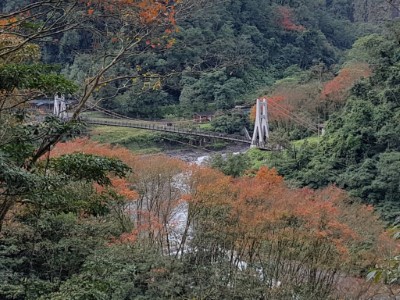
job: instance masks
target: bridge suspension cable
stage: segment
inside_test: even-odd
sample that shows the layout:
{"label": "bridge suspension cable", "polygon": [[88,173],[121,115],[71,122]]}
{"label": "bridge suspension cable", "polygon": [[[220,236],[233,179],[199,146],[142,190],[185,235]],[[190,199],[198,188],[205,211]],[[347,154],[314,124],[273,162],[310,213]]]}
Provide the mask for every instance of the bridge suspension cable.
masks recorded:
{"label": "bridge suspension cable", "polygon": [[131,118],[114,112],[101,107],[95,104],[92,104],[90,108],[103,113],[110,116],[121,119],[133,120],[135,120]]}
{"label": "bridge suspension cable", "polygon": [[278,112],[284,115],[299,125],[303,127],[312,131],[317,132],[317,128],[316,130],[311,124],[304,123],[298,120],[291,115],[288,114],[283,111],[276,108],[276,107],[271,110],[279,111]]}
{"label": "bridge suspension cable", "polygon": [[[113,111],[105,109],[98,105],[94,104],[92,104],[89,108],[100,112],[112,117],[115,117],[120,119],[124,119],[134,121],[148,122],[147,121],[141,120],[134,118],[129,117],[121,114],[116,113]],[[193,121],[187,120],[182,120],[178,121],[174,121],[173,124],[177,125],[178,124],[189,124]]]}
{"label": "bridge suspension cable", "polygon": [[306,128],[315,132],[319,131],[315,128],[313,124],[310,123],[304,119],[293,113],[288,110],[288,109],[273,101],[270,102],[272,103],[271,108],[272,108],[288,117],[295,122],[300,125]]}
{"label": "bridge suspension cable", "polygon": [[[114,112],[101,107],[94,103],[85,106],[90,109],[94,109],[112,117],[108,120],[103,118],[92,118],[88,116],[82,116],[89,124],[98,125],[108,125],[112,126],[136,128],[172,133],[198,136],[208,138],[213,138],[242,143],[250,144],[251,146],[266,150],[273,150],[267,143],[269,139],[268,112],[267,99],[257,99],[257,108],[255,129],[251,140],[247,137],[202,131],[198,127],[195,131],[190,128],[170,127],[170,124],[163,124],[152,122],[138,123],[138,120]],[[305,120],[297,116],[284,107],[275,102],[271,102],[275,105],[271,106],[299,124],[309,129],[316,131],[316,128]],[[60,116],[58,112],[59,98],[56,94],[54,101],[54,105],[56,108],[53,113],[59,117],[64,118],[64,116]],[[124,120],[114,120],[111,118],[122,119]],[[283,147],[278,147],[277,150],[279,150]]]}

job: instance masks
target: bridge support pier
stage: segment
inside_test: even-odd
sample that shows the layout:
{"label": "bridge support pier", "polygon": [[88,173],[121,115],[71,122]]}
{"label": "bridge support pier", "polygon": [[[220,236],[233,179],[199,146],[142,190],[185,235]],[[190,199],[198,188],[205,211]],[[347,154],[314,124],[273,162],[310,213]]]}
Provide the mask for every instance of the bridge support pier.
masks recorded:
{"label": "bridge support pier", "polygon": [[268,115],[267,99],[257,99],[256,106],[256,116],[254,130],[252,139],[251,144],[251,148],[256,147],[260,148],[264,148],[269,138]]}

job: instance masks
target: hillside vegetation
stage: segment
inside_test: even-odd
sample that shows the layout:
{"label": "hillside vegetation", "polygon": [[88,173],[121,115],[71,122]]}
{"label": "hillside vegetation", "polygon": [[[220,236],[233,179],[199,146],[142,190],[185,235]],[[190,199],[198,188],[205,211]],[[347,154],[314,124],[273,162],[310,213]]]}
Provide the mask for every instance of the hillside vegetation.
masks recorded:
{"label": "hillside vegetation", "polygon": [[[282,175],[300,185],[305,185],[316,188],[328,185],[333,183],[350,191],[352,195],[359,197],[367,203],[372,204],[379,208],[387,220],[396,221],[400,214],[399,166],[400,134],[400,118],[398,76],[398,60],[399,50],[395,26],[389,36],[384,37],[373,35],[359,39],[349,54],[367,62],[372,67],[372,75],[354,84],[348,92],[337,102],[340,108],[330,113],[325,135],[321,137],[319,143],[303,143],[300,148],[296,148],[273,156],[267,164],[277,168]],[[334,80],[342,76],[342,70]]]}
{"label": "hillside vegetation", "polygon": [[[124,65],[112,69],[111,75],[122,76],[130,67],[137,72],[134,81],[118,80],[94,93],[94,98],[101,101],[102,106],[133,117],[156,118],[166,116],[189,116],[194,112],[233,108],[237,104],[254,102],[254,91],[272,83],[277,79],[290,76],[293,70],[304,70],[312,68],[322,68],[336,71],[330,68],[340,61],[343,50],[350,48],[356,38],[364,33],[364,26],[350,22],[351,16],[346,16],[340,9],[344,4],[335,2],[323,4],[319,1],[284,1],[233,0],[229,1],[214,1],[191,13],[190,17],[182,16],[176,31],[166,36],[149,37],[144,40],[137,55],[129,57]],[[78,82],[82,80],[85,73],[90,73],[96,64],[96,56],[87,53],[94,47],[108,48],[116,46],[116,40],[97,41],[93,32],[76,28],[65,33],[53,35],[47,43],[43,45],[43,62],[61,64],[64,75]],[[18,6],[18,1],[6,1],[3,6],[6,11]],[[101,21],[91,20],[92,26],[101,28]],[[94,10],[93,16],[100,12]]]}
{"label": "hillside vegetation", "polygon": [[[295,300],[381,299],[399,296],[400,272],[399,220],[400,212],[400,25],[397,21],[383,22],[397,17],[397,1],[303,0],[134,0],[2,0],[0,8],[0,299],[83,299],[252,299]],[[90,131],[80,118],[82,112],[97,106],[129,117],[179,119],[190,117],[196,112],[212,111],[216,117],[203,128],[232,134],[250,126],[255,115],[252,106],[256,97],[268,97],[272,146],[285,146],[285,150],[265,153],[254,148],[246,154],[218,156],[211,160],[210,166],[199,166],[161,155],[139,155],[116,144],[122,144],[138,150],[166,138],[162,135],[97,127]],[[69,115],[53,115],[33,106],[32,99],[52,98],[57,92],[78,100]],[[317,128],[326,130],[317,137]]]}

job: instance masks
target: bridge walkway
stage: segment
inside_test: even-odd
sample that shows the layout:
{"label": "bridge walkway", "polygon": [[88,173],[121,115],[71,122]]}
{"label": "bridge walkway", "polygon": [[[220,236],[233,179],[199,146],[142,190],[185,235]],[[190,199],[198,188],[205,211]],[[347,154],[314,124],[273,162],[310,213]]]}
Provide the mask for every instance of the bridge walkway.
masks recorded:
{"label": "bridge walkway", "polygon": [[[169,126],[166,124],[158,123],[143,123],[135,121],[99,118],[85,117],[80,118],[88,124],[95,125],[101,125],[133,128],[149,130],[163,132],[203,137],[216,139],[247,144],[251,146],[251,140],[245,137],[237,135],[220,133],[209,132],[196,129],[186,129],[181,127],[177,127],[173,125]],[[265,150],[271,150],[266,148],[262,148]]]}

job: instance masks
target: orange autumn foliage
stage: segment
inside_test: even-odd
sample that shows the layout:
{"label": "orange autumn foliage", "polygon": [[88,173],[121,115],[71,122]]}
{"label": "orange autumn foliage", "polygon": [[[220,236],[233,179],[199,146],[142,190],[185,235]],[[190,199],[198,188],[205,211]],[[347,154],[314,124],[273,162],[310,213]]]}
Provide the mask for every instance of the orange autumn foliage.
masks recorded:
{"label": "orange autumn foliage", "polygon": [[293,12],[290,7],[283,6],[279,6],[278,8],[278,12],[280,16],[280,24],[285,30],[290,31],[294,31],[301,32],[305,30],[305,27],[301,25],[296,25],[293,20]]}
{"label": "orange autumn foliage", "polygon": [[[321,101],[320,97],[322,86],[321,80],[312,80],[306,83],[302,83],[296,80],[289,79],[276,82],[265,98],[270,99],[268,107],[269,119],[272,122],[278,123],[280,128],[290,128],[291,131],[294,126],[304,127],[309,128],[316,123],[320,115],[325,113],[331,108],[326,106],[326,102]],[[255,108],[253,108],[253,116],[255,116]]]}
{"label": "orange autumn foliage", "polygon": [[276,169],[271,169],[267,167],[263,166],[257,171],[256,176],[257,180],[264,181],[268,184],[274,186],[279,185],[283,183],[283,177],[279,175]]}
{"label": "orange autumn foliage", "polygon": [[190,193],[190,204],[198,204],[204,206],[211,206],[215,205],[217,200],[219,205],[225,204],[230,202],[229,196],[231,193],[231,183],[232,179],[228,176],[224,176],[220,171],[206,167],[200,166],[191,166],[189,174],[189,180],[188,184]]}
{"label": "orange autumn foliage", "polygon": [[175,5],[168,5],[169,1],[146,0],[142,0],[137,3],[137,7],[139,7],[140,11],[139,15],[143,23],[150,23],[158,21],[160,18],[164,18],[168,20],[171,25],[176,25],[175,16]]}
{"label": "orange autumn foliage", "polygon": [[[138,198],[138,193],[130,188],[130,185],[125,178],[111,178],[111,183],[112,189],[116,191],[118,195],[123,197],[128,200],[133,200]],[[94,184],[95,188],[98,193],[102,193],[107,191],[110,188],[102,186],[98,184]]]}
{"label": "orange autumn foliage", "polygon": [[52,149],[50,153],[50,157],[58,157],[65,154],[70,154],[76,152],[78,152],[90,154],[119,159],[131,167],[132,162],[137,158],[132,152],[125,148],[121,147],[112,146],[108,144],[102,144],[91,140],[86,138],[78,138],[64,143],[59,143]]}
{"label": "orange autumn foliage", "polygon": [[170,158],[163,155],[148,156],[138,157],[133,164],[134,173],[130,180],[135,187],[138,193],[138,198],[129,206],[129,213],[134,224],[135,229],[132,233],[142,240],[147,240],[158,246],[162,252],[169,254],[177,245],[178,241],[175,237],[180,227],[180,216],[185,209],[186,205],[183,200],[182,190],[179,188],[183,183],[182,174],[186,171],[186,166],[184,162],[178,159]]}
{"label": "orange autumn foliage", "polygon": [[88,7],[87,15],[93,15],[95,10],[111,12],[121,12],[124,16],[124,18],[137,18],[144,24],[158,23],[163,22],[173,27],[176,25],[175,14],[176,5],[182,1],[172,1],[174,2],[163,0],[115,0],[111,1],[101,0],[80,0],[80,2]]}
{"label": "orange autumn foliage", "polygon": [[[328,115],[342,106],[351,89],[358,80],[369,77],[372,73],[371,69],[367,63],[357,63],[353,62],[342,69],[336,77],[329,81],[323,82],[329,73],[323,73],[323,67],[316,66],[318,80],[313,80],[306,83],[301,83],[297,81],[285,80],[276,83],[266,97],[268,100],[268,114],[270,122],[278,122],[281,127],[290,126],[294,125],[309,128],[319,120],[321,116],[325,119]],[[255,117],[255,106],[251,111],[250,117],[253,121]]]}
{"label": "orange autumn foliage", "polygon": [[[273,251],[284,251],[278,255],[285,255],[287,260],[300,259],[329,268],[336,268],[337,264],[352,265],[357,261],[358,266],[366,267],[377,261],[380,255],[378,251],[379,237],[383,231],[383,225],[369,207],[351,202],[346,192],[333,186],[321,190],[301,189],[294,189],[287,187],[282,177],[274,170],[263,167],[253,177],[241,178],[234,180],[215,171],[206,168],[198,169],[193,173],[191,193],[186,199],[192,209],[192,217],[198,216],[197,222],[200,222],[207,232],[223,237],[232,245],[230,250],[239,255],[241,260],[252,262],[255,257],[263,255],[260,251],[267,246]],[[367,241],[374,241],[374,246],[367,251],[353,252]],[[217,220],[210,214],[210,209],[216,209]],[[279,245],[287,244],[293,245],[282,250]],[[320,256],[319,251],[325,252],[324,256]]]}
{"label": "orange autumn foliage", "polygon": [[293,111],[293,109],[291,105],[290,105],[287,100],[289,98],[285,95],[281,95],[277,94],[278,95],[273,95],[268,98],[269,102],[269,109],[270,117],[271,121],[282,121],[282,120],[286,121],[290,120],[290,115]]}
{"label": "orange autumn foliage", "polygon": [[[106,157],[119,159],[129,166],[131,167],[136,158],[128,149],[120,147],[112,147],[111,145],[101,144],[85,138],[80,138],[64,143],[58,143],[54,149],[50,153],[50,157],[58,157],[66,154],[77,153],[82,153],[96,155]],[[119,195],[128,200],[132,200],[137,198],[137,192],[130,189],[130,185],[126,178],[111,177],[111,183],[112,189]],[[106,188],[95,184],[96,189],[100,194],[111,187]]]}
{"label": "orange autumn foliage", "polygon": [[[118,157],[134,169],[134,174],[128,178],[128,182],[113,180],[113,185],[131,201],[125,210],[134,225],[134,229],[114,239],[111,243],[126,243],[149,242],[158,246],[162,253],[170,255],[182,252],[190,247],[193,231],[196,236],[196,243],[201,243],[198,247],[212,247],[216,251],[229,251],[234,254],[231,262],[244,261],[251,263],[262,260],[271,261],[279,260],[282,266],[281,273],[274,275],[281,280],[289,280],[291,276],[302,276],[305,269],[316,269],[333,270],[351,268],[366,269],[392,250],[393,244],[384,233],[383,225],[370,207],[356,203],[342,190],[334,186],[319,190],[290,188],[276,170],[263,167],[251,176],[235,179],[224,175],[219,171],[202,166],[188,165],[181,161],[161,155],[140,157],[133,155],[127,150],[99,144],[85,139],[78,139],[71,142],[58,145],[52,152],[52,156],[78,151],[111,157]],[[303,265],[295,273],[290,273],[287,268],[299,264]],[[182,224],[176,217],[184,213],[187,217]],[[128,188],[133,185],[135,193]]]}
{"label": "orange autumn foliage", "polygon": [[0,28],[5,27],[9,27],[9,26],[13,27],[17,25],[18,19],[16,17],[6,18],[1,18],[0,16]]}
{"label": "orange autumn foliage", "polygon": [[372,72],[368,64],[364,63],[356,63],[349,65],[340,70],[339,74],[331,80],[325,83],[320,97],[324,100],[330,100],[336,102],[341,102],[345,100],[347,95],[351,88],[359,79],[371,76]]}
{"label": "orange autumn foliage", "polygon": [[[139,238],[144,239],[149,239],[158,244],[163,250],[165,241],[171,238],[174,233],[176,225],[173,222],[175,215],[180,213],[182,201],[182,193],[176,186],[179,182],[179,175],[186,170],[185,163],[180,160],[166,157],[162,155],[146,156],[137,156],[125,148],[102,144],[86,139],[77,139],[64,143],[59,143],[51,152],[51,157],[56,157],[65,154],[80,152],[119,159],[132,168],[133,174],[124,179],[116,178],[112,178],[112,189],[121,196],[130,201],[128,206],[125,207],[125,212],[133,223],[135,228],[132,232],[123,234],[122,236],[114,239],[114,243],[125,242],[130,243],[135,241]],[[101,187],[96,185],[96,190],[101,193],[108,191],[109,187]],[[135,190],[130,189],[133,185]]]}
{"label": "orange autumn foliage", "polygon": [[[148,0],[115,0],[111,1],[99,0],[81,0],[82,5],[88,10],[86,12],[89,17],[112,17],[120,20],[127,24],[135,24],[136,27],[150,27],[155,26],[164,28],[163,32],[159,32],[160,36],[152,41],[146,40],[145,44],[154,49],[167,48],[171,48],[176,40],[169,38],[172,33],[178,31],[175,15],[176,11],[176,7],[181,1]],[[113,36],[110,41],[114,43],[125,40],[124,39],[120,39]],[[92,45],[97,49],[100,45]],[[118,34],[118,30],[114,33]]]}

